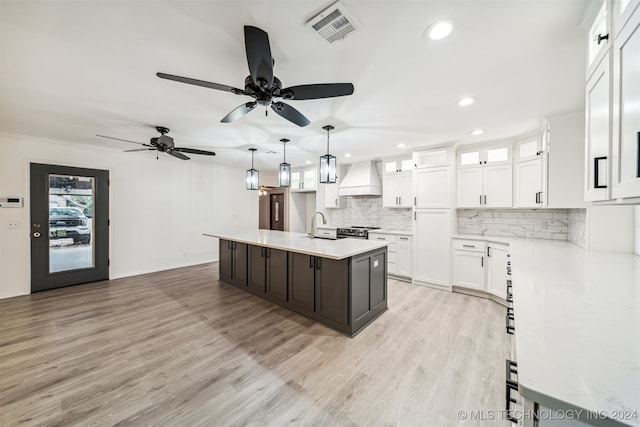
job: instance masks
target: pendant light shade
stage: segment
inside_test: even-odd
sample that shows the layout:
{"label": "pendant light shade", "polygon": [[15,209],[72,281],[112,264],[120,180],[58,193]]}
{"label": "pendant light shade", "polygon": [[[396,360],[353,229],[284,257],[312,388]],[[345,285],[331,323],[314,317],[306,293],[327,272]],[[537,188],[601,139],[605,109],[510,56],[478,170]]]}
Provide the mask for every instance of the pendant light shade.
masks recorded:
{"label": "pendant light shade", "polygon": [[329,153],[329,132],[335,128],[331,125],[327,125],[322,128],[327,131],[327,154],[320,157],[320,167],[319,169],[320,183],[327,184],[332,183],[336,183],[336,157],[330,154]]}
{"label": "pendant light shade", "polygon": [[254,168],[254,154],[257,149],[251,148],[248,150],[252,152],[252,164],[250,169],[246,171],[246,190],[259,190],[259,171]]}
{"label": "pendant light shade", "polygon": [[286,143],[289,142],[289,139],[284,138],[280,140],[283,144],[283,162],[279,166],[279,170],[278,174],[279,178],[279,187],[290,187],[291,175],[291,169],[290,164],[286,162]]}

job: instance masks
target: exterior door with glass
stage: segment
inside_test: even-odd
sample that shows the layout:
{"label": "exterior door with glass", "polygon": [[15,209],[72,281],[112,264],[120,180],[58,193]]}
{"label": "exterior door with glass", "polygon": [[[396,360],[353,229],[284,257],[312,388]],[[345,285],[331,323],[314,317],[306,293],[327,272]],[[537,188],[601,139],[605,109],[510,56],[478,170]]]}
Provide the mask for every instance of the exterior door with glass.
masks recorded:
{"label": "exterior door with glass", "polygon": [[99,170],[32,163],[30,171],[31,185],[31,291],[34,292],[108,279],[109,259],[109,196],[108,192],[109,172],[105,170]]}

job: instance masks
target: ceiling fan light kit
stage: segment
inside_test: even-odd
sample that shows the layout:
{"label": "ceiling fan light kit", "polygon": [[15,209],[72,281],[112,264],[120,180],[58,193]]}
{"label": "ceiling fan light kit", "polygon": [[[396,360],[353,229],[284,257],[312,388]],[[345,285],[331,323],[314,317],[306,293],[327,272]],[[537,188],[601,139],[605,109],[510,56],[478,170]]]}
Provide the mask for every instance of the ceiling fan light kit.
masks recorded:
{"label": "ceiling fan light kit", "polygon": [[251,151],[252,155],[251,169],[246,171],[246,190],[259,190],[259,171],[254,168],[254,154],[257,149],[255,148],[250,148],[249,151]]}
{"label": "ceiling fan light kit", "polygon": [[284,138],[280,140],[283,144],[283,162],[279,166],[278,176],[279,178],[279,187],[285,188],[290,187],[291,175],[291,168],[290,164],[286,162],[286,143],[289,142],[289,139]]}
{"label": "ceiling fan light kit", "polygon": [[327,154],[320,157],[320,173],[319,171],[320,179],[319,183],[327,184],[336,183],[336,157],[329,153],[329,132],[335,128],[331,125],[327,125],[322,128],[327,131]]}
{"label": "ceiling fan light kit", "polygon": [[245,78],[244,89],[237,88],[216,83],[163,73],[155,73],[158,77],[169,80],[252,97],[254,101],[244,103],[234,109],[220,121],[224,123],[231,123],[255,109],[258,105],[271,108],[275,113],[287,120],[301,127],[307,126],[310,122],[305,116],[296,109],[285,103],[281,102],[277,98],[288,100],[300,100],[319,99],[351,95],[354,91],[353,83],[345,83],[308,84],[282,88],[282,83],[273,73],[274,60],[272,58],[268,34],[260,28],[249,26],[244,27],[246,57],[250,74]]}

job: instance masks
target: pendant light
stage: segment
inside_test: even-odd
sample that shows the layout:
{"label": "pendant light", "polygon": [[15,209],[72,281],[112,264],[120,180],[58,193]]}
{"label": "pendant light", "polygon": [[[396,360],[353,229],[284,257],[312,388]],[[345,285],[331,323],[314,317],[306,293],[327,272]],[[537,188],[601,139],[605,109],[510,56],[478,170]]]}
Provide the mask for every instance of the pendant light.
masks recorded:
{"label": "pendant light", "polygon": [[284,138],[280,140],[283,144],[283,162],[279,166],[279,187],[290,187],[291,173],[291,169],[290,164],[286,162],[286,143],[289,142],[289,139]]}
{"label": "pendant light", "polygon": [[255,148],[251,148],[248,150],[252,152],[252,164],[251,169],[246,171],[246,190],[259,190],[259,171],[254,168],[254,154],[257,149]]}
{"label": "pendant light", "polygon": [[329,153],[329,132],[335,128],[331,125],[327,125],[322,128],[327,131],[327,154],[320,157],[320,183],[327,184],[332,183],[336,183],[336,157],[330,154]]}

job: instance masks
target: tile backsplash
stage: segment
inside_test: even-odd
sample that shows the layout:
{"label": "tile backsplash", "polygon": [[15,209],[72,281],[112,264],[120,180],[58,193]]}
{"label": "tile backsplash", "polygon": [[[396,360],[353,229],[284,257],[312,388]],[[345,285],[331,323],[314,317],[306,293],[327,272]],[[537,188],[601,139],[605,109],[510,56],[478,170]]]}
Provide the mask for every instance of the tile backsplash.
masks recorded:
{"label": "tile backsplash", "polygon": [[568,209],[568,217],[569,223],[568,236],[568,240],[573,243],[585,249],[586,243],[586,209]]}
{"label": "tile backsplash", "polygon": [[457,213],[458,225],[458,233],[465,234],[511,237],[520,237],[559,240],[568,240],[569,230],[569,209],[462,209],[458,209]]}
{"label": "tile backsplash", "polygon": [[345,196],[346,204],[344,209],[332,209],[330,213],[332,225],[338,227],[361,226],[375,226],[389,230],[396,230],[411,231],[412,227],[412,213],[411,209],[383,208],[382,203],[383,197],[365,196]]}

